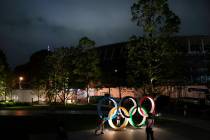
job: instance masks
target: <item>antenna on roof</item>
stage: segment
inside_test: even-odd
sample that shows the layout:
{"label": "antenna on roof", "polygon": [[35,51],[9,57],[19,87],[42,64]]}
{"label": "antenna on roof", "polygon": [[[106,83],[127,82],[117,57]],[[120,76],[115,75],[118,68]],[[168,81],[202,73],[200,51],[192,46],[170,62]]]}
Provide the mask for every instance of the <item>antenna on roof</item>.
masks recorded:
{"label": "antenna on roof", "polygon": [[46,50],[50,51],[50,45],[48,45],[48,49]]}

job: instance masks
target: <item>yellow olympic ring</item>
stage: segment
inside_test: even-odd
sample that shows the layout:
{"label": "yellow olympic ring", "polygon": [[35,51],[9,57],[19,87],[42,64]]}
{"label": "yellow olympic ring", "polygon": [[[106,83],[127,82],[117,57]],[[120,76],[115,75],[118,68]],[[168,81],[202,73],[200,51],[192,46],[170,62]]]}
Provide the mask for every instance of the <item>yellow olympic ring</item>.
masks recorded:
{"label": "yellow olympic ring", "polygon": [[[125,119],[124,122],[119,126],[117,126],[114,124],[112,119],[109,119],[108,122],[111,127],[116,130],[120,130],[125,128],[127,125],[129,121],[129,119],[123,116],[121,116]],[[113,118],[111,117],[116,113],[117,109],[117,107],[116,109],[115,107],[111,109],[109,113],[109,118]],[[121,109],[128,117],[129,115],[129,114],[127,110],[123,107],[119,107],[118,109]],[[121,114],[122,113],[118,114],[121,115]]]}

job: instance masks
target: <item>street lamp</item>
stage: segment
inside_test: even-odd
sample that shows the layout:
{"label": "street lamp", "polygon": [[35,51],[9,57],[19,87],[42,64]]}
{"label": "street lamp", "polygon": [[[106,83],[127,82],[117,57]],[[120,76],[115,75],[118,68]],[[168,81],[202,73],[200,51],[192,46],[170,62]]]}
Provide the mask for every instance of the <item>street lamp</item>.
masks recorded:
{"label": "street lamp", "polygon": [[22,82],[24,78],[21,76],[19,78],[19,89],[22,89],[21,80]]}
{"label": "street lamp", "polygon": [[117,82],[119,82],[117,78],[120,78],[117,76],[118,70],[119,69],[114,69],[116,81],[116,83],[114,84],[119,85],[119,97],[121,100],[121,88],[119,83]]}
{"label": "street lamp", "polygon": [[151,80],[151,84],[153,84],[153,82],[154,78],[151,78],[150,82]]}

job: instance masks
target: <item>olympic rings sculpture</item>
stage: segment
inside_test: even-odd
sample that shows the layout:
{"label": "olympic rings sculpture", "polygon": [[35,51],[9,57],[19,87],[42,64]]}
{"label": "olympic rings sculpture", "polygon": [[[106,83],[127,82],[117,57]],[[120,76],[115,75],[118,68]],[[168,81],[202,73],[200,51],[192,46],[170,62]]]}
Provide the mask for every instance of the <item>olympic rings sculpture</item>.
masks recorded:
{"label": "olympic rings sculpture", "polygon": [[[101,119],[105,119],[109,123],[110,127],[116,130],[120,130],[124,128],[128,125],[128,123],[132,126],[136,128],[143,128],[141,127],[145,125],[146,118],[148,117],[148,113],[155,114],[155,103],[152,97],[148,96],[146,96],[140,99],[139,102],[136,98],[129,96],[125,96],[127,97],[122,98],[118,104],[116,99],[112,97],[105,97],[100,100],[97,106],[97,108],[98,114]],[[128,100],[130,100],[134,106],[130,107],[129,112],[124,106],[123,108],[123,103]],[[139,123],[137,123],[134,121],[134,117],[133,117],[136,113],[140,113],[138,114],[142,117],[138,119]],[[113,123],[113,120],[119,120],[119,115],[121,120],[122,118],[123,120],[123,122],[117,125]],[[150,109],[144,107],[144,105],[143,105],[146,100],[150,102]],[[109,111],[104,111],[103,113],[102,108],[106,107],[111,108]],[[107,116],[106,116],[104,112],[106,112]],[[112,104],[114,107],[111,106],[111,102]],[[105,103],[105,105],[102,104]]]}

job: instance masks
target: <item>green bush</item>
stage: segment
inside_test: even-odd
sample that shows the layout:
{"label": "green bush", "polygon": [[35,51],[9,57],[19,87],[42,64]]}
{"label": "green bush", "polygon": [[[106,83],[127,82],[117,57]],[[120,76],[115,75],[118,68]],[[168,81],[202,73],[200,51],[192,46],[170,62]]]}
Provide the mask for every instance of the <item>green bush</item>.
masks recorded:
{"label": "green bush", "polygon": [[15,102],[12,100],[5,100],[7,101],[3,100],[1,101],[0,102],[0,107],[6,107],[19,106],[29,106],[30,104],[31,103],[19,102]]}

